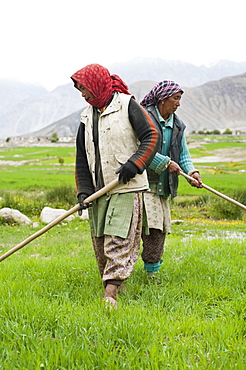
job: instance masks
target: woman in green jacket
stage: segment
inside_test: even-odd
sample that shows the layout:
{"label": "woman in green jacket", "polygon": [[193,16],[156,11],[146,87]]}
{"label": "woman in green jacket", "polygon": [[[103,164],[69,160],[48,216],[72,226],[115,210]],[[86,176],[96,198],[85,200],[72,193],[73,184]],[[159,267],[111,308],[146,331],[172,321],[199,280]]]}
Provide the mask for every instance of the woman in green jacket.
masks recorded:
{"label": "woman in green jacket", "polygon": [[181,87],[173,81],[165,80],[156,84],[140,103],[145,109],[155,124],[161,138],[158,150],[148,170],[148,178],[150,186],[150,190],[144,194],[145,207],[147,215],[149,231],[142,234],[143,244],[142,258],[144,262],[144,266],[149,276],[153,277],[157,271],[159,271],[162,260],[166,235],[171,232],[171,218],[168,198],[177,196],[178,182],[178,176],[182,171],[194,178],[190,185],[200,188],[202,185],[202,180],[198,170],[194,168],[186,142],[184,131],[186,126],[175,113],[180,104],[183,91]]}

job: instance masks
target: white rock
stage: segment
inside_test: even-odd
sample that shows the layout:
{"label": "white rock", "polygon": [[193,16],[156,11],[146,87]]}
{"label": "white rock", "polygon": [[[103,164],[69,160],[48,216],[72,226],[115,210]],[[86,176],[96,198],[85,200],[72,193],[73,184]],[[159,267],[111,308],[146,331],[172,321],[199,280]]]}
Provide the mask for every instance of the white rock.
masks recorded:
{"label": "white rock", "polygon": [[32,227],[35,228],[39,227],[39,222],[33,222]]}
{"label": "white rock", "polygon": [[[63,209],[56,209],[49,207],[44,207],[40,215],[40,221],[47,224],[51,222],[57,218],[58,217],[62,215],[67,211]],[[70,221],[74,219],[74,216],[72,215],[68,216],[64,221]]]}
{"label": "white rock", "polygon": [[11,218],[15,221],[23,225],[27,225],[31,223],[32,222],[27,216],[23,215],[20,211],[13,209],[5,207],[5,208],[0,209],[0,216],[6,219],[6,220],[10,218]]}

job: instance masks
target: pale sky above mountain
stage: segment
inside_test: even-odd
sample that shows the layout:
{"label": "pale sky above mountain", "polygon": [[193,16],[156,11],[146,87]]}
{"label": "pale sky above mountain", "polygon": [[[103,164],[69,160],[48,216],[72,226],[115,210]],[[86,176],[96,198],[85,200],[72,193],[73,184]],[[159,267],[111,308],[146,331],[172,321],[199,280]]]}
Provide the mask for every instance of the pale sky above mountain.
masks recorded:
{"label": "pale sky above mountain", "polygon": [[61,1],[57,0],[7,0],[1,2],[0,9],[0,32],[1,42],[0,79],[12,79],[30,83],[36,83],[42,85],[49,90],[70,82],[70,76],[79,69],[90,63],[99,63],[109,68],[110,72],[115,73],[110,68],[113,63],[128,61],[136,57],[147,57],[154,58],[159,57],[166,60],[180,60],[197,65],[208,64],[216,61],[225,59],[238,62],[246,61],[245,40],[245,12],[243,0],[236,0],[229,2],[222,0],[168,0],[154,0],[150,1],[128,0],[96,0],[92,1],[78,0]]}

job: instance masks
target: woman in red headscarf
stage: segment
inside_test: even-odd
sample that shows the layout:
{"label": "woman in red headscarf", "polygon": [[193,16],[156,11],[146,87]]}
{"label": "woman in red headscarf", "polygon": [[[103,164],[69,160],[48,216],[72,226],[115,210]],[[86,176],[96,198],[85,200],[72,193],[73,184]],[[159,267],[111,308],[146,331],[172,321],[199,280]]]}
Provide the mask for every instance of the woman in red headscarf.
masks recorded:
{"label": "woman in red headscarf", "polygon": [[97,199],[89,209],[89,215],[93,245],[99,269],[105,289],[104,294],[105,300],[115,307],[117,307],[116,295],[119,287],[130,275],[136,262],[140,246],[140,239],[142,224],[142,192],[148,189],[147,175],[145,170],[155,155],[159,141],[158,132],[153,123],[144,110],[133,98],[129,92],[126,84],[116,75],[111,75],[105,67],[97,64],[91,64],[79,70],[71,77],[75,86],[82,94],[89,106],[81,113],[81,122],[78,130],[76,144],[76,179],[78,200],[82,208],[85,208],[84,199],[110,182],[119,174],[119,184],[107,194]]}

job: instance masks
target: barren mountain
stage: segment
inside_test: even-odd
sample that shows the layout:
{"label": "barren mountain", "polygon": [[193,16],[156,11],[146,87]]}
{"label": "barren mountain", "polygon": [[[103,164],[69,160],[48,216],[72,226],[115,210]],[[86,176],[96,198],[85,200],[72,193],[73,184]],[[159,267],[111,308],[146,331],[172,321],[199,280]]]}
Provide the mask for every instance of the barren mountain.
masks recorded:
{"label": "barren mountain", "polygon": [[14,136],[18,136],[41,129],[42,129],[51,123],[56,121],[69,115],[81,107],[82,101],[81,94],[77,91],[76,91],[72,84],[63,85],[50,92],[46,92],[42,95],[25,98],[13,106],[4,114],[0,115],[0,137]]}
{"label": "barren mountain", "polygon": [[[237,63],[226,61],[221,61],[209,67],[205,66],[197,67],[191,64],[178,61],[166,61],[159,58],[137,58],[129,62],[113,64],[109,69],[112,73],[119,74],[127,83],[131,92],[139,102],[158,80],[171,79],[176,81],[184,88],[185,92],[178,113],[184,120],[189,131],[207,128],[207,129],[216,128],[222,129],[226,127],[233,129],[245,128],[245,75],[238,75],[246,72],[246,63]],[[56,130],[60,136],[75,134],[74,124],[77,128],[78,123],[73,124],[74,116],[69,116],[85,108],[85,103],[79,92],[74,89],[72,83],[58,87],[51,92],[47,92],[44,88],[15,82],[0,81],[0,137],[5,138],[38,132],[47,134]],[[230,79],[220,79],[226,76]],[[237,77],[228,77],[233,74]]]}
{"label": "barren mountain", "polygon": [[[246,131],[246,72],[245,74],[231,77],[227,77],[217,81],[209,82],[201,86],[193,88],[184,88],[184,93],[182,97],[181,105],[176,112],[185,123],[187,127],[187,133],[204,129],[211,130],[217,129],[223,132],[227,127],[233,131],[237,130]],[[80,114],[82,110],[82,108],[71,115],[54,123],[39,131],[28,135],[37,136],[50,136],[54,131],[60,136],[75,136],[78,128]],[[139,102],[149,90],[153,87],[155,82],[151,81],[142,81],[130,85],[129,89]]]}
{"label": "barren mountain", "polygon": [[206,129],[209,130],[217,129],[222,131],[229,127],[232,131],[239,130],[246,131],[246,73],[243,74],[231,77],[227,77],[217,81],[209,82],[201,86],[193,88],[185,88],[185,93],[182,98],[181,106],[178,111],[178,115],[186,122],[188,131],[196,130],[195,131]]}
{"label": "barren mountain", "polygon": [[4,114],[13,108],[17,104],[21,101],[25,99],[33,98],[38,97],[47,93],[46,89],[41,86],[38,86],[10,80],[0,80],[0,116]]}

